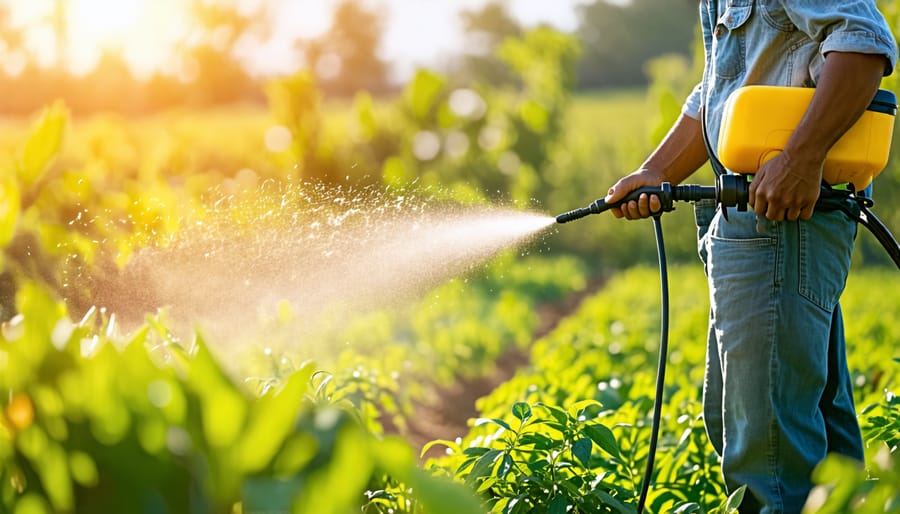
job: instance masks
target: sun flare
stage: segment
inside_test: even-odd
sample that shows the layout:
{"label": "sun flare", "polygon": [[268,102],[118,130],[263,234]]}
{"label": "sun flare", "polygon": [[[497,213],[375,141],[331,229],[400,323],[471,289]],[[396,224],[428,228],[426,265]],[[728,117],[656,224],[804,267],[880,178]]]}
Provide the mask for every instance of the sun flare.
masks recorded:
{"label": "sun flare", "polygon": [[77,29],[82,37],[91,38],[95,43],[116,42],[127,36],[128,29],[133,28],[137,23],[143,2],[139,0],[127,0],[123,1],[111,0],[71,0],[69,16],[73,29]]}
{"label": "sun flare", "polygon": [[120,53],[136,70],[147,70],[158,67],[165,54],[167,41],[183,12],[176,0],[68,0],[65,13],[69,40],[68,52],[74,69],[84,71],[89,69],[99,56],[106,52]]}

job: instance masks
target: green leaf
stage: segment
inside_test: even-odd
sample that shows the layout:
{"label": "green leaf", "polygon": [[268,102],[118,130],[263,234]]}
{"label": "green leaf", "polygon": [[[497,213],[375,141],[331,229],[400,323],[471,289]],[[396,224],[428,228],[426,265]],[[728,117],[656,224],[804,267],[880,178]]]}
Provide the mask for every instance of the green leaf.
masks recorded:
{"label": "green leaf", "polygon": [[335,443],[330,457],[323,467],[310,474],[306,490],[316,492],[312,494],[301,494],[299,500],[294,506],[296,512],[336,513],[349,512],[359,501],[362,492],[371,479],[375,463],[372,450],[374,442],[366,432],[354,424],[348,422],[335,426],[336,434]]}
{"label": "green leaf", "polygon": [[584,437],[575,441],[572,446],[572,454],[581,462],[584,467],[588,468],[591,454],[591,447],[592,449],[591,439]]}
{"label": "green leaf", "polygon": [[63,102],[58,101],[45,109],[37,123],[33,127],[24,147],[18,163],[18,178],[25,187],[29,187],[39,180],[61,148],[65,129],[69,119],[69,112]]}
{"label": "green leaf", "polygon": [[591,493],[600,499],[604,505],[617,509],[616,512],[625,513],[631,513],[636,512],[636,508],[632,506],[624,504],[623,502],[601,490],[595,490]]}
{"label": "green leaf", "polygon": [[409,83],[405,91],[405,95],[407,103],[415,119],[420,122],[425,120],[428,115],[435,107],[435,105],[445,85],[446,80],[438,74],[425,70],[419,70]]}
{"label": "green leaf", "polygon": [[691,514],[699,512],[702,512],[700,505],[694,502],[690,502],[692,503],[687,503],[680,506],[673,511],[673,514]]}
{"label": "green leaf", "polygon": [[526,463],[526,465],[529,470],[535,477],[526,477],[522,481],[542,481],[536,478],[538,476],[544,476],[547,469],[550,465],[547,459],[541,459],[537,460],[531,460]]}
{"label": "green leaf", "polygon": [[608,427],[599,423],[583,425],[581,432],[589,438],[602,449],[612,456],[621,457],[621,452],[614,435]]}
{"label": "green leaf", "polygon": [[454,441],[447,440],[443,439],[436,439],[428,442],[424,444],[420,452],[420,458],[426,454],[428,450],[437,445],[442,445],[447,447],[454,454],[460,453],[460,446]]}
{"label": "green leaf", "polygon": [[583,415],[585,409],[592,407],[600,407],[603,405],[601,403],[593,399],[586,399],[574,403],[567,409],[570,416],[574,417],[578,417]]}
{"label": "green leaf", "polygon": [[746,484],[738,488],[729,496],[727,501],[725,505],[725,514],[738,514],[738,509],[743,500],[746,489]]}
{"label": "green leaf", "polygon": [[479,456],[485,454],[492,449],[485,447],[470,447],[463,450],[463,455],[468,455]]}
{"label": "green leaf", "polygon": [[524,509],[529,509],[529,505],[526,500],[527,496],[526,494],[520,494],[508,501],[502,512],[505,514],[515,514],[521,512],[528,512]]}
{"label": "green leaf", "polygon": [[536,450],[546,450],[559,445],[561,441],[558,442],[543,434],[537,433],[527,433],[522,435],[521,435],[518,441],[520,446],[526,446],[531,445]]}
{"label": "green leaf", "polygon": [[264,396],[251,404],[246,427],[239,442],[238,454],[246,472],[253,473],[260,471],[269,464],[293,429],[302,405],[302,401],[312,372],[312,365],[306,365],[291,375],[280,389]]}
{"label": "green leaf", "polygon": [[513,467],[513,461],[509,453],[505,452],[503,458],[500,464],[497,468],[495,472],[495,476],[499,479],[504,479],[508,473],[510,473]]}
{"label": "green leaf", "polygon": [[499,482],[499,479],[495,477],[488,477],[483,480],[476,490],[477,493],[483,493],[488,490]]}
{"label": "green leaf", "polygon": [[456,469],[455,474],[460,475],[467,469],[471,467],[477,461],[477,457],[473,457],[467,459]]}
{"label": "green leaf", "polygon": [[529,404],[525,402],[516,402],[512,408],[512,414],[518,419],[524,423],[526,421],[532,416],[532,410]]}
{"label": "green leaf", "polygon": [[472,484],[477,478],[493,475],[494,466],[497,461],[504,453],[502,450],[492,449],[480,457],[476,462],[471,472],[466,478],[467,483]]}
{"label": "green leaf", "polygon": [[514,432],[508,423],[507,423],[501,419],[493,418],[479,418],[474,421],[474,426],[479,426],[490,423],[498,425],[505,429],[509,431]]}
{"label": "green leaf", "polygon": [[566,412],[562,409],[558,407],[549,405],[542,403],[538,403],[537,405],[542,407],[548,411],[555,420],[564,426],[568,423],[569,418]]}
{"label": "green leaf", "polygon": [[565,496],[561,495],[557,495],[549,504],[547,510],[547,514],[565,514],[569,504],[568,500]]}

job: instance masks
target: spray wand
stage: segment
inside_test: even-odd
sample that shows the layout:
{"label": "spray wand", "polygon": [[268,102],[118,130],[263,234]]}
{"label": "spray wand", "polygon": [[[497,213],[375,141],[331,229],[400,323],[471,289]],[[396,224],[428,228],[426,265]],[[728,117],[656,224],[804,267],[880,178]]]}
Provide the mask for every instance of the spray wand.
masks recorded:
{"label": "spray wand", "polygon": [[724,207],[736,207],[741,211],[746,211],[749,195],[749,185],[745,177],[740,175],[723,174],[719,176],[715,186],[689,185],[683,185],[673,186],[667,182],[659,186],[641,187],[631,192],[620,201],[608,204],[602,199],[597,199],[588,206],[570,211],[557,216],[556,221],[561,224],[576,220],[591,214],[597,214],[639,198],[643,194],[653,195],[659,198],[662,206],[660,211],[656,215],[674,210],[674,201],[694,202],[706,199],[715,200]]}

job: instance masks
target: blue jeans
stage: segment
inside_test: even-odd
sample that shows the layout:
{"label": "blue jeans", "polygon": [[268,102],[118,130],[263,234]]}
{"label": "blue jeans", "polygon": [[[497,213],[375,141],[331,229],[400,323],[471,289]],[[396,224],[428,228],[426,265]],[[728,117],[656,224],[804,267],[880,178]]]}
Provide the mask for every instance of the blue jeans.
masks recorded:
{"label": "blue jeans", "polygon": [[711,306],[703,403],[707,433],[721,460],[722,470],[729,492],[746,483],[748,490],[740,513],[799,513],[811,488],[811,471],[831,451],[863,460],[863,448],[852,396],[852,385],[847,366],[841,313],[838,301],[846,282],[857,225],[841,212],[816,212],[811,221],[774,222],[731,208],[727,220],[709,203],[696,206],[700,252],[708,279]]}

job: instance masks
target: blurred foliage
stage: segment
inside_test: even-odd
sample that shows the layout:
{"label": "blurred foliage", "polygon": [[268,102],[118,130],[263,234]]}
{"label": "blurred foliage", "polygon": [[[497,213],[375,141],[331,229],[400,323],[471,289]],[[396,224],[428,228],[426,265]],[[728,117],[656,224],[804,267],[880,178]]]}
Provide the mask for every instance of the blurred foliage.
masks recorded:
{"label": "blurred foliage", "polygon": [[[77,322],[68,319],[65,307],[48,296],[41,288],[29,285],[20,289],[17,306],[20,314],[3,325],[0,340],[1,390],[0,448],[0,505],[7,512],[230,512],[243,497],[248,511],[273,510],[305,512],[342,513],[357,511],[366,502],[365,490],[382,482],[386,473],[414,487],[414,502],[427,512],[472,511],[473,503],[464,489],[431,477],[417,468],[413,449],[396,438],[373,435],[359,423],[355,409],[318,402],[312,393],[313,364],[304,364],[278,384],[254,395],[228,377],[199,337],[186,347],[176,342],[155,317],[127,338],[118,335],[114,315],[94,310]],[[289,485],[280,495],[259,498],[259,492],[274,484]]]}
{"label": "blurred foliage", "polygon": [[334,7],[330,29],[323,34],[312,39],[298,40],[296,44],[303,54],[306,67],[316,78],[322,89],[333,95],[347,97],[365,90],[370,94],[382,94],[390,90],[388,64],[380,55],[380,43],[383,36],[385,21],[383,13],[373,9],[369,9],[359,2],[352,0],[343,0]]}
{"label": "blurred foliage", "polygon": [[[64,63],[68,34],[67,2],[55,2],[44,20],[26,28],[16,25],[13,2],[0,2],[0,38],[2,42],[0,84],[6,93],[0,100],[0,112],[27,114],[60,97],[77,114],[110,111],[128,114],[144,114],[181,106],[197,107],[238,103],[263,103],[264,82],[273,77],[254,77],[253,64],[241,49],[264,44],[272,39],[276,17],[280,15],[275,7],[265,2],[249,7],[235,0],[213,2],[193,0],[181,4],[188,20],[170,61],[176,65],[147,77],[135,76],[124,56],[114,51],[104,51],[96,65],[84,75],[72,75]],[[649,0],[618,4],[599,0],[579,6],[576,15],[580,26],[572,36],[586,49],[576,62],[579,89],[646,85],[645,62],[662,54],[674,52],[687,55],[696,24],[696,4],[672,6]],[[391,63],[381,55],[387,16],[358,0],[344,0],[333,5],[331,25],[323,34],[310,38],[297,35],[294,42],[303,71],[314,76],[327,97],[351,97],[363,91],[377,96],[396,92],[402,85],[391,78]],[[432,66],[464,84],[476,81],[496,86],[518,86],[518,78],[495,53],[507,38],[519,38],[530,29],[512,15],[506,1],[493,0],[476,9],[462,9],[459,15],[464,35],[462,48]],[[49,68],[39,67],[29,43],[28,31],[52,32],[59,54],[56,64]],[[424,23],[441,23],[441,20],[428,20]]]}
{"label": "blurred foliage", "polygon": [[635,0],[626,3],[596,0],[578,6],[580,23],[577,32],[585,50],[579,69],[579,87],[587,88],[642,86],[646,84],[648,78],[644,73],[644,63],[662,55],[674,53],[689,57],[693,45],[698,37],[699,20],[697,3],[690,0]]}
{"label": "blurred foliage", "polygon": [[461,55],[450,66],[448,74],[456,78],[461,84],[476,81],[496,86],[515,85],[517,80],[506,63],[498,58],[497,50],[506,38],[519,38],[525,29],[521,25],[508,11],[507,4],[499,0],[494,0],[486,3],[477,9],[463,10],[460,14],[465,39]]}
{"label": "blurred foliage", "polygon": [[452,184],[456,188],[465,188],[474,199],[486,195],[495,200],[514,201],[518,206],[540,201],[547,190],[541,171],[548,165],[563,133],[578,46],[574,39],[548,29],[536,29],[526,33],[521,39],[506,39],[497,55],[513,69],[523,85],[521,90],[492,89],[486,86],[454,87],[444,76],[421,70],[404,90],[399,152],[384,161],[383,176],[388,184],[402,184],[415,179],[428,186]]}

